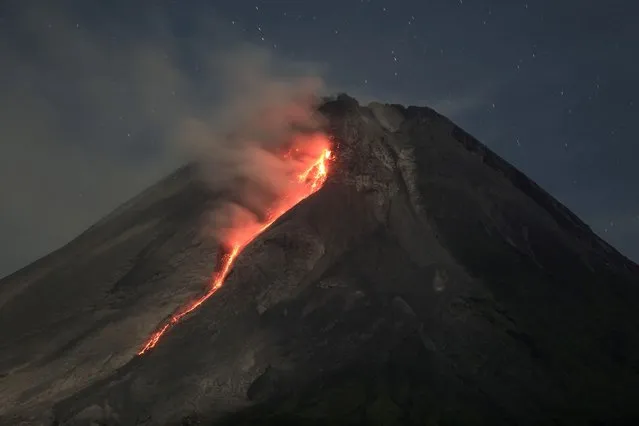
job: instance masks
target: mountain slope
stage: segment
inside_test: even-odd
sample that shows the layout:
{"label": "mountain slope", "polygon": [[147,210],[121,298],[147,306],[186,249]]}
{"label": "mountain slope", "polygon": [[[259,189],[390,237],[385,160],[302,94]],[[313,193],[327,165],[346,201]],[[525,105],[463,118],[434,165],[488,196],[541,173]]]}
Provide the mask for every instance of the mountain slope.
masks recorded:
{"label": "mountain slope", "polygon": [[0,283],[1,399],[11,403],[4,408],[5,424],[15,424],[17,418],[61,424],[260,424],[269,420],[274,424],[628,424],[639,417],[633,395],[639,394],[637,289],[639,268],[593,234],[588,227],[543,190],[444,117],[427,108],[374,104],[365,107],[342,95],[320,107],[336,144],[336,159],[325,187],[288,213],[244,250],[220,292],[168,333],[152,352],[136,358],[134,352],[165,316],[203,289],[218,253],[200,229],[202,217],[216,200],[197,180],[193,168],[183,169],[49,258]]}
{"label": "mountain slope", "polygon": [[196,180],[194,168],[187,166],[105,218],[66,246],[0,282],[0,401],[0,411],[4,414],[15,409],[29,413],[39,412],[40,402],[47,408],[54,401],[78,390],[129,361],[152,328],[180,304],[198,294],[209,279],[212,267],[209,259],[217,249],[201,230],[201,215],[206,211],[210,196],[204,186]]}

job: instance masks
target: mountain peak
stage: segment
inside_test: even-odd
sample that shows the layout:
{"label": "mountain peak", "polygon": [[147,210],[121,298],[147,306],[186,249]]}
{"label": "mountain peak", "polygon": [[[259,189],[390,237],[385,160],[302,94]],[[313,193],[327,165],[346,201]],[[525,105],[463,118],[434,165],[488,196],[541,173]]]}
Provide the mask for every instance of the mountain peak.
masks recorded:
{"label": "mountain peak", "polygon": [[218,196],[198,179],[197,168],[187,167],[135,198],[34,269],[43,272],[11,276],[0,284],[0,371],[1,423],[77,425],[90,424],[286,424],[467,424],[470,420],[493,424],[576,424],[597,424],[638,418],[633,389],[639,387],[637,337],[639,268],[593,234],[574,214],[470,135],[430,108],[373,103],[364,106],[345,94],[319,106],[334,155],[325,184],[269,226],[242,250],[218,291],[169,330],[153,350],[138,357],[140,346],[183,306],[204,294],[223,252],[202,224]]}

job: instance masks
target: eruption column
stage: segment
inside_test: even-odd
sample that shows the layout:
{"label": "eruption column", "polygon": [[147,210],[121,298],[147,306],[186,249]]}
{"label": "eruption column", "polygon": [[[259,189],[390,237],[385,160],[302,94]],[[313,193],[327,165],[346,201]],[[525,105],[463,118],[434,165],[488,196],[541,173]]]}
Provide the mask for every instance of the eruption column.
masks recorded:
{"label": "eruption column", "polygon": [[[332,154],[326,136],[320,139],[323,146],[319,155],[303,162],[304,166],[301,172],[297,174],[296,179],[289,192],[285,193],[271,211],[266,221],[241,229],[237,229],[229,245],[230,249],[221,259],[218,264],[210,285],[206,293],[197,299],[188,303],[171,316],[157,331],[152,334],[137,355],[142,355],[154,348],[166,332],[190,313],[194,311],[215,293],[224,283],[237,257],[248,244],[269,227],[280,217],[289,210],[303,200],[320,189],[326,180],[328,173],[328,165],[332,158]],[[291,154],[287,154],[285,158],[289,158]]]}

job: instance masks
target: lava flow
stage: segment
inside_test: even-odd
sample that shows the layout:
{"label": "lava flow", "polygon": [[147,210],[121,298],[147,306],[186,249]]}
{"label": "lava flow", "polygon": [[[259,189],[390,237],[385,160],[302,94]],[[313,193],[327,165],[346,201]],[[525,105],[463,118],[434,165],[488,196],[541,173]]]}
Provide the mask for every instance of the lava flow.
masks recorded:
{"label": "lava flow", "polygon": [[[237,257],[248,244],[269,227],[280,217],[300,202],[321,188],[327,178],[329,163],[332,159],[332,153],[329,147],[328,139],[324,135],[311,138],[312,146],[315,150],[315,155],[307,155],[297,161],[299,166],[289,189],[276,203],[267,216],[264,222],[258,222],[235,229],[229,239],[227,254],[221,257],[210,285],[206,293],[197,299],[188,303],[171,316],[156,332],[152,334],[138,354],[142,355],[155,347],[162,337],[170,328],[178,323],[187,315],[195,310],[214,294],[224,283]],[[300,148],[296,148],[284,155],[284,159],[291,159],[299,153]]]}

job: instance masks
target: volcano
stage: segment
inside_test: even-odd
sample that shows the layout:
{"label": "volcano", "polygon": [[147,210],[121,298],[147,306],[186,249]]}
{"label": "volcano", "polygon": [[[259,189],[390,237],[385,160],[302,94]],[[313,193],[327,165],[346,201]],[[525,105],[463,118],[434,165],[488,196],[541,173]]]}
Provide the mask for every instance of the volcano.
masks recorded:
{"label": "volcano", "polygon": [[[595,235],[588,226],[537,185],[452,122],[429,108],[374,103],[364,106],[344,94],[319,106],[331,141],[330,166],[325,178],[242,244],[235,255],[202,233],[202,219],[219,197],[200,180],[197,164],[185,166],[104,218],[65,247],[0,281],[0,424],[13,425],[284,425],[364,424],[379,425],[590,425],[637,424],[639,385],[639,267]],[[211,275],[232,256],[221,285],[194,310],[181,314],[211,288]],[[165,324],[173,324],[149,349],[147,344]]]}

